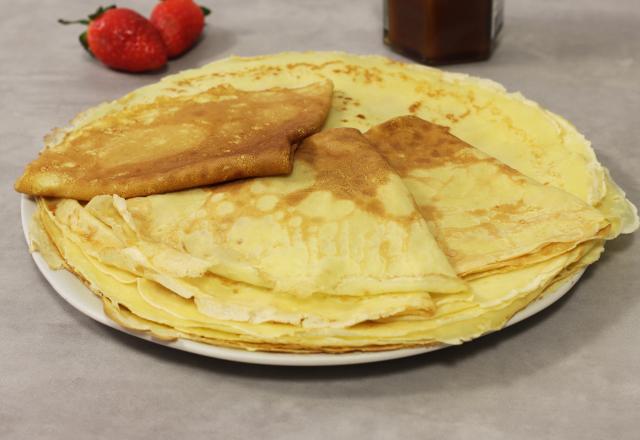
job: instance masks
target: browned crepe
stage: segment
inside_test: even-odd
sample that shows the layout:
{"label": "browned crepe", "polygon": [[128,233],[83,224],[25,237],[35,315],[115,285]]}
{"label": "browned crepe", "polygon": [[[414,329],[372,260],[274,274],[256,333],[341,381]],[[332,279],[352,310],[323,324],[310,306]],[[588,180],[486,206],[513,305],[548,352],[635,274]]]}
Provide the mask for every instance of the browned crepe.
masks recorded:
{"label": "browned crepe", "polygon": [[[276,88],[253,92],[242,91],[223,85],[188,97],[160,97],[150,103],[127,106],[84,123],[85,114],[65,132],[55,137],[37,159],[30,163],[15,185],[16,190],[27,194],[88,200],[99,194],[116,194],[125,198],[168,192],[241,178],[285,174],[291,171],[295,147],[302,139],[320,130],[329,112],[333,87],[329,80],[294,89]],[[99,107],[88,112],[99,112]]]}

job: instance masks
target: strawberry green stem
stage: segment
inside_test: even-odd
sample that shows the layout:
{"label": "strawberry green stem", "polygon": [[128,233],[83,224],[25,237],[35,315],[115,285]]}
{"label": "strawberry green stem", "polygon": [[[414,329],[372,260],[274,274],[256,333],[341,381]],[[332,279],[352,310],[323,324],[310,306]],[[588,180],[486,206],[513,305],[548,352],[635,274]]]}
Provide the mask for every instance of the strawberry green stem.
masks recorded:
{"label": "strawberry green stem", "polygon": [[58,23],[65,25],[74,24],[82,24],[87,25],[89,24],[89,20],[85,19],[76,20],[72,20],[58,19]]}
{"label": "strawberry green stem", "polygon": [[[65,25],[74,24],[78,24],[89,25],[91,21],[95,20],[98,18],[108,10],[116,8],[115,4],[104,7],[100,6],[94,13],[89,15],[88,19],[72,20],[58,19],[58,23]],[[94,56],[89,47],[87,35],[87,31],[85,31],[79,35],[79,40],[84,49],[92,56]]]}
{"label": "strawberry green stem", "polygon": [[108,10],[116,8],[115,3],[106,7],[101,6],[93,13],[89,15],[87,19],[74,20],[58,19],[58,23],[65,25],[74,24],[80,24],[89,25],[90,21],[92,21],[98,18]]}

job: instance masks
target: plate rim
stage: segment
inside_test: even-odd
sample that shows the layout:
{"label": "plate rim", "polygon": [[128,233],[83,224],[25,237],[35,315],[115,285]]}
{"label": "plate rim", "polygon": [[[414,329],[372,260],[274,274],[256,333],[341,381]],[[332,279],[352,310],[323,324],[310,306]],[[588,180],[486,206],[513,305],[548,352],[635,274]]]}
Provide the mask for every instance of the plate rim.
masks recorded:
{"label": "plate rim", "polygon": [[[336,354],[324,353],[303,354],[263,352],[217,346],[181,338],[175,341],[167,342],[156,339],[147,334],[130,331],[110,319],[104,312],[99,298],[76,277],[67,270],[51,270],[39,252],[30,252],[30,254],[38,269],[56,293],[79,312],[102,324],[122,332],[159,345],[212,358],[251,364],[283,366],[334,366],[370,363],[415,356],[456,345],[441,344],[436,346],[373,352],[357,352]],[[581,277],[586,269],[582,269],[559,285],[552,291],[531,303],[512,317],[503,328],[516,324],[540,312],[567,294]],[[35,201],[29,196],[22,194],[20,206],[21,220],[24,237],[29,248],[29,226],[36,209]]]}

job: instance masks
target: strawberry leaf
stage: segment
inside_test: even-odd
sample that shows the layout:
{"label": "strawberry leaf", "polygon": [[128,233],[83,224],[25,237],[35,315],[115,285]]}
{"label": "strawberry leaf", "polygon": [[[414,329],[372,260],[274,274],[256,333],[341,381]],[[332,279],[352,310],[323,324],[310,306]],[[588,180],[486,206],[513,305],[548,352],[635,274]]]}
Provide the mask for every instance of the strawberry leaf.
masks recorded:
{"label": "strawberry leaf", "polygon": [[108,10],[116,8],[115,4],[104,7],[100,6],[94,13],[89,15],[88,19],[72,20],[58,19],[58,23],[65,25],[74,24],[80,24],[89,25],[91,20],[92,21],[98,18]]}
{"label": "strawberry leaf", "polygon": [[89,15],[89,20],[94,20],[98,18],[108,10],[116,8],[116,7],[115,3],[106,7],[104,7],[100,6],[93,14]]}
{"label": "strawberry leaf", "polygon": [[81,33],[79,37],[79,39],[80,43],[87,52],[93,57],[95,57],[94,56],[89,47],[87,33],[86,31],[82,33]]}
{"label": "strawberry leaf", "polygon": [[204,16],[208,16],[211,12],[212,11],[208,8],[203,6],[200,6],[200,8],[202,11]]}

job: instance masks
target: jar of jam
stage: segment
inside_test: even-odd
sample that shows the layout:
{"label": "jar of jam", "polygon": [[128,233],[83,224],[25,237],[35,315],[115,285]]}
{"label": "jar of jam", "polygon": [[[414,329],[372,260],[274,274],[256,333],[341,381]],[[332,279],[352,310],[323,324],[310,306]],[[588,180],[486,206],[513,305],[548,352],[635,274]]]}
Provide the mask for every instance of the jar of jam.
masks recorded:
{"label": "jar of jam", "polygon": [[503,22],[504,0],[384,0],[384,42],[394,50],[423,63],[433,65],[482,60],[489,58],[496,44]]}

